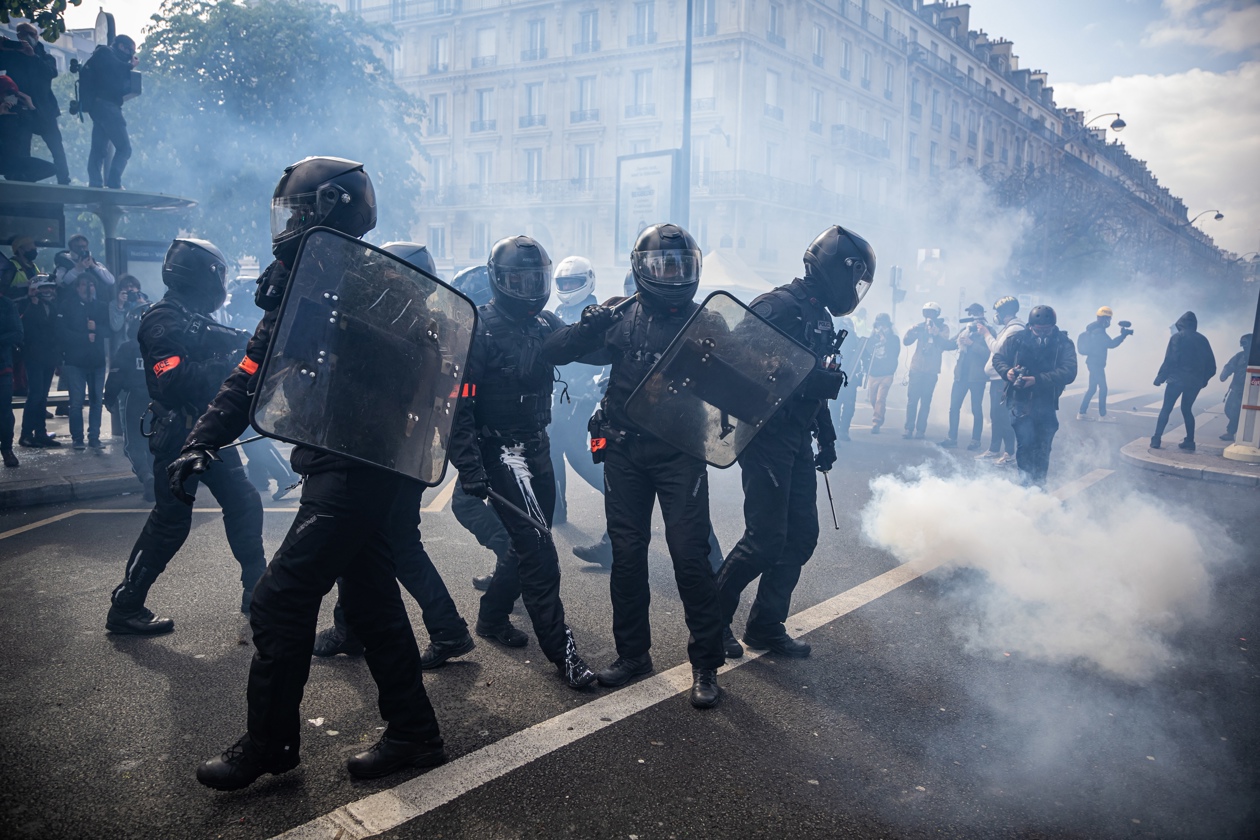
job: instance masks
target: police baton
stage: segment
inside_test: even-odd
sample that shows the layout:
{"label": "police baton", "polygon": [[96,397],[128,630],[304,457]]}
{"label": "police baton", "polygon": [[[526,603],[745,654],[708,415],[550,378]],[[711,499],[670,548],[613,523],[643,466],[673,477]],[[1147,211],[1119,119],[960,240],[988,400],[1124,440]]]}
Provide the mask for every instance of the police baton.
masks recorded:
{"label": "police baton", "polygon": [[544,524],[491,488],[487,487],[487,495],[493,499],[526,520],[541,534],[549,538],[552,536],[550,529]]}
{"label": "police baton", "polygon": [[828,474],[827,470],[822,472],[827,493],[830,508],[833,519],[835,530],[839,530],[838,522],[835,511],[833,499],[829,484]]}

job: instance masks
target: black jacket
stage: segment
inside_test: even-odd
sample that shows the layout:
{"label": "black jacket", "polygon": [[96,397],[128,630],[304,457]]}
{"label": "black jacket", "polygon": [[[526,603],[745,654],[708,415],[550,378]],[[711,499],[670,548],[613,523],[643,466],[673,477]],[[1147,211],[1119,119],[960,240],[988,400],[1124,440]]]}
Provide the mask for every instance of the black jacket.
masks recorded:
{"label": "black jacket", "polygon": [[200,416],[214,397],[239,356],[226,347],[212,345],[188,329],[198,317],[179,297],[169,292],[143,315],[137,335],[147,389],[150,397],[168,410],[180,410],[195,418]]}
{"label": "black jacket", "polygon": [[990,355],[984,334],[991,329],[988,324],[979,326],[979,332],[973,332],[970,326],[965,326],[954,339],[959,349],[953,375],[955,381],[973,383],[983,383],[990,380],[986,368]]}
{"label": "black jacket", "polygon": [[1008,387],[1006,401],[1015,412],[1026,413],[1030,410],[1057,410],[1059,398],[1066,386],[1076,380],[1078,369],[1075,346],[1066,332],[1057,329],[1048,339],[1040,340],[1030,328],[1011,333],[991,358],[995,369],[1005,382],[1011,367],[1020,366],[1035,378],[1034,385],[1024,388]]}
{"label": "black jacket", "polygon": [[519,441],[540,437],[550,423],[554,367],[542,358],[541,350],[544,340],[564,324],[555,314],[543,311],[533,318],[517,321],[507,318],[491,303],[478,308],[478,330],[471,347],[464,389],[468,396],[460,400],[451,434],[450,459],[463,476],[484,474],[478,442],[479,437],[492,436]]}
{"label": "black jacket", "polygon": [[90,110],[97,102],[105,102],[121,106],[131,87],[131,65],[117,50],[107,46],[99,46],[84,64],[80,74],[80,93],[86,109]]}
{"label": "black jacket", "polygon": [[18,86],[21,92],[29,96],[36,110],[34,119],[35,125],[43,125],[47,120],[54,119],[61,114],[55,95],[52,90],[52,81],[58,74],[55,58],[45,51],[42,41],[37,43],[34,55],[28,56],[20,52],[7,51],[1,52],[0,64]]}
{"label": "black jacket", "polygon": [[59,341],[57,308],[53,302],[32,301],[28,298],[21,314],[24,335],[23,356],[29,364],[51,367],[58,365],[61,361],[61,346]]}
{"label": "black jacket", "polygon": [[103,395],[104,404],[112,410],[120,394],[124,392],[145,396],[149,395],[146,373],[150,366],[146,364],[137,340],[126,340],[112,354]]}
{"label": "black jacket", "polygon": [[[88,369],[104,368],[106,364],[106,338],[108,331],[108,314],[102,301],[94,300],[82,300],[77,293],[63,300],[58,309],[58,339],[64,354],[63,362],[67,365]],[[94,329],[89,329],[89,321],[94,323]]]}
{"label": "black jacket", "polygon": [[1196,389],[1206,386],[1217,371],[1216,362],[1208,340],[1197,329],[1197,318],[1192,311],[1187,311],[1175,322],[1178,332],[1171,337],[1167,346],[1165,358],[1159,370],[1154,385],[1159,386],[1165,382]]}
{"label": "black jacket", "polygon": [[0,296],[0,372],[11,371],[13,364],[13,354],[14,348],[23,344],[23,325],[18,313],[16,303],[6,298]]}

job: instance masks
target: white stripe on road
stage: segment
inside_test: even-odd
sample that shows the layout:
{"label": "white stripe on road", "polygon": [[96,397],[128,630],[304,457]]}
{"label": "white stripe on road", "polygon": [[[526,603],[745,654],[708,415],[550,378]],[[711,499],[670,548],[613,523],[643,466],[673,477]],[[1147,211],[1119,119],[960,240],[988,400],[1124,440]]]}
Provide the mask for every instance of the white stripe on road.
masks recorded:
{"label": "white stripe on road", "polygon": [[[359,840],[389,831],[540,758],[690,689],[692,679],[690,663],[685,663],[514,734],[396,786],[348,804],[279,835],[273,840]],[[941,561],[911,562],[894,568],[847,591],[790,617],[786,624],[800,635],[816,630],[937,568]],[[1112,470],[1096,470],[1052,492],[1058,499],[1065,500],[1112,474]],[[725,673],[760,657],[757,651],[747,651],[742,659],[729,662],[719,671]]]}
{"label": "white stripe on road", "polygon": [[37,521],[11,530],[0,533],[0,539],[4,539],[50,524],[72,517],[85,511],[79,510],[71,510],[46,519]]}
{"label": "white stripe on road", "polygon": [[420,513],[434,513],[442,511],[453,496],[456,486],[457,478],[453,478],[442,488],[428,505],[421,508]]}

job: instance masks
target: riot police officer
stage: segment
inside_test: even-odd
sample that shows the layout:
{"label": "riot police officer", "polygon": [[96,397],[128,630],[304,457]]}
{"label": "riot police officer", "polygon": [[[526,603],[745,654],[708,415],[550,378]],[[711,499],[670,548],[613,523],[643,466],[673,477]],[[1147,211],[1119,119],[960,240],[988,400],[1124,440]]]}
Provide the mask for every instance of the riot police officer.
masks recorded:
{"label": "riot police officer", "polygon": [[[167,251],[161,272],[168,292],[143,315],[137,337],[154,418],[149,444],[153,459],[155,505],[128,558],[122,582],[113,591],[105,627],[117,634],[156,635],[175,629],[171,618],[158,618],[144,606],[148,591],[187,538],[191,527],[192,507],[175,497],[165,479],[167,467],[178,455],[188,431],[235,363],[245,334],[219,325],[207,317],[224,303],[226,262],[218,248],[203,239],[175,239]],[[205,483],[221,506],[229,544],[241,570],[242,595],[241,611],[249,614],[252,592],[266,565],[262,542],[262,500],[246,475],[238,452],[226,449],[212,469],[191,477],[181,492],[193,496],[198,483]]]}
{"label": "riot police officer", "polygon": [[[346,767],[355,778],[376,778],[406,767],[428,767],[444,762],[445,754],[434,711],[423,687],[420,655],[394,574],[396,548],[418,527],[423,485],[402,475],[298,445],[290,456],[295,470],[304,476],[300,505],[290,530],[255,589],[251,620],[255,650],[249,673],[247,733],[224,752],[200,765],[197,780],[218,790],[239,790],[266,773],[283,773],[299,764],[300,704],[309,671],[320,602],[340,576],[342,601],[348,625],[364,643],[366,661],[379,688],[379,708],[388,725],[375,746],[349,759]],[[302,236],[313,227],[325,226],[358,237],[376,226],[376,203],[372,182],[361,164],[336,157],[309,157],[285,169],[272,198],[272,240],[275,259],[259,279],[256,301],[265,313],[246,350],[246,354],[195,426],[168,473],[175,488],[186,478],[214,469],[216,453],[245,429],[261,362],[266,358],[289,275]]]}
{"label": "riot police officer", "polygon": [[461,401],[451,435],[450,458],[458,470],[461,486],[468,495],[483,499],[493,490],[492,502],[512,541],[512,551],[497,566],[492,580],[481,600],[476,634],[513,648],[526,645],[527,636],[509,622],[509,614],[518,595],[522,596],[544,654],[573,688],[586,688],[596,677],[578,653],[559,594],[560,572],[554,541],[521,513],[551,526],[556,492],[547,429],[551,419],[553,367],[541,358],[541,343],[563,323],[543,308],[551,293],[551,262],[544,248],[528,236],[517,236],[499,240],[492,248],[487,268],[495,297],[479,309],[478,332],[469,360],[466,384],[469,396]]}
{"label": "riot police officer", "polygon": [[[475,648],[475,644],[439,572],[428,555],[418,532],[407,532],[401,545],[395,547],[395,573],[398,580],[420,606],[422,618],[431,641],[421,653],[421,666],[425,669],[437,668],[448,660],[470,652]],[[341,582],[339,578],[337,599],[333,612],[333,625],[317,633],[313,654],[317,657],[329,657],[340,654],[355,656],[364,653],[363,643],[347,625],[341,597]],[[425,245],[412,242],[392,242],[381,246],[383,250],[433,276],[438,277],[436,264]]]}
{"label": "riot police officer", "polygon": [[[791,638],[784,627],[792,595],[804,564],[811,558],[819,536],[816,471],[827,473],[836,460],[835,435],[827,400],[837,398],[844,374],[823,363],[811,372],[794,395],[766,423],[739,455],[744,496],[745,531],[720,568],[717,580],[722,611],[724,648],[728,658],[744,655],[729,626],[745,587],[760,575],[760,581],[743,638],[748,647],[791,657],[807,657],[811,646]],[[875,255],[870,245],[858,235],[838,225],[821,233],[804,252],[805,275],[756,298],[751,310],[809,348],[823,361],[836,353],[832,316],[845,316],[854,310],[871,284],[875,270]],[[817,441],[818,453],[814,454],[811,437]]]}
{"label": "riot police officer", "polygon": [[715,672],[723,662],[722,627],[714,576],[708,560],[710,523],[706,464],[637,427],[624,412],[628,398],[698,307],[692,300],[699,285],[702,252],[690,234],[674,224],[655,224],[643,230],[630,255],[637,296],[618,321],[612,309],[601,306],[587,307],[578,323],[556,331],[544,344],[544,354],[552,363],[565,364],[581,359],[591,364],[612,364],[600,415],[592,422],[597,440],[606,441],[604,466],[606,480],[605,509],[613,556],[610,585],[617,659],[597,676],[602,685],[617,686],[652,670],[649,607],[648,555],[653,507],[660,500],[668,545],[691,638],[687,650],[694,671],[690,702],[698,708],[714,707],[721,698]]}

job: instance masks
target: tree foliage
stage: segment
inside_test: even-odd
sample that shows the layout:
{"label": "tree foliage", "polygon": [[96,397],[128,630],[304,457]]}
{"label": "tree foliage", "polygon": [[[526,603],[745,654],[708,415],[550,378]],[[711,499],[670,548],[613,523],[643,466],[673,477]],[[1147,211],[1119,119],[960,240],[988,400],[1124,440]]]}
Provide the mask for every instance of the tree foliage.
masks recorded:
{"label": "tree foliage", "polygon": [[82,0],[1,0],[0,5],[0,23],[9,23],[12,18],[21,18],[29,21],[40,30],[42,39],[54,43],[65,31],[64,13],[69,5],[78,6],[82,5]]}
{"label": "tree foliage", "polygon": [[[180,195],[199,202],[188,227],[215,242],[230,256],[252,255],[265,259],[269,251],[268,209],[271,193],[285,166],[310,155],[333,155],[364,162],[376,186],[380,220],[377,237],[408,238],[422,181],[416,166],[425,155],[420,143],[423,102],[398,87],[379,53],[390,47],[389,35],[329,6],[293,0],[264,0],[248,5],[208,0],[166,0],[141,44],[139,69],[144,73],[144,94],[124,105],[135,151],[123,179],[128,188]],[[81,159],[85,159],[90,122],[70,128]]]}

